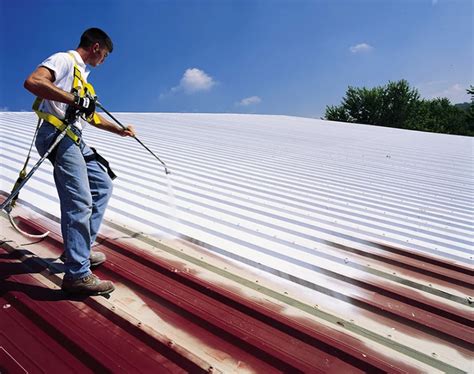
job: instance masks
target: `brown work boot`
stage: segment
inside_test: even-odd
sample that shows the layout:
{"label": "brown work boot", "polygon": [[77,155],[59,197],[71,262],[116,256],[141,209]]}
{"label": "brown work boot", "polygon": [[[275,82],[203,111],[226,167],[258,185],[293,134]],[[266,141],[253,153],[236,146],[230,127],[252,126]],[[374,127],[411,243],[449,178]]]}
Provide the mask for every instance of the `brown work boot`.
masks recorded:
{"label": "brown work boot", "polygon": [[111,281],[105,281],[101,280],[96,276],[92,274],[79,279],[73,280],[67,279],[65,276],[62,283],[61,288],[64,292],[74,294],[98,295],[102,295],[111,293],[115,288]]}
{"label": "brown work boot", "polygon": [[[106,261],[106,257],[104,253],[96,251],[91,250],[90,256],[89,258],[91,267],[96,267],[100,265]],[[59,258],[61,261],[65,263],[67,258],[66,256],[66,252],[63,252]]]}

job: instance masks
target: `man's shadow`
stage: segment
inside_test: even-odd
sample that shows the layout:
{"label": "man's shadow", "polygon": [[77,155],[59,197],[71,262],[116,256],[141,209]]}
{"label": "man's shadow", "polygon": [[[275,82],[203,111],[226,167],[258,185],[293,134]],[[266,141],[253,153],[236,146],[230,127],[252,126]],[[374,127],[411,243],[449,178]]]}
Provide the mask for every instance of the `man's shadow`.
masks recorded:
{"label": "man's shadow", "polygon": [[0,254],[0,297],[6,296],[8,293],[17,292],[21,292],[33,300],[46,301],[75,300],[84,300],[88,296],[76,295],[69,295],[58,289],[53,289],[31,284],[8,279],[15,275],[39,273],[46,270],[52,274],[55,274],[63,272],[64,265],[55,263],[56,258],[41,259],[37,257],[30,257],[20,262],[8,262],[6,261],[19,260],[25,254],[31,255],[31,252],[24,250],[16,250],[12,252]]}

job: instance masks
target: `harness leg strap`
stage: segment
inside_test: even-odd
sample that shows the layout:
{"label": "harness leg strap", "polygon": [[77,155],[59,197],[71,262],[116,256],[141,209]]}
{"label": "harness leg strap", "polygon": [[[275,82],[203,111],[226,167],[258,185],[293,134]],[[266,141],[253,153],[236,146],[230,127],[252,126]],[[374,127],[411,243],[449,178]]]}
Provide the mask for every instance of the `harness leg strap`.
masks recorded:
{"label": "harness leg strap", "polygon": [[109,162],[102,156],[97,152],[95,148],[91,147],[90,147],[93,152],[93,154],[88,156],[85,156],[84,159],[87,163],[88,162],[92,160],[95,160],[105,168],[109,177],[113,180],[117,177],[116,175],[111,168]]}

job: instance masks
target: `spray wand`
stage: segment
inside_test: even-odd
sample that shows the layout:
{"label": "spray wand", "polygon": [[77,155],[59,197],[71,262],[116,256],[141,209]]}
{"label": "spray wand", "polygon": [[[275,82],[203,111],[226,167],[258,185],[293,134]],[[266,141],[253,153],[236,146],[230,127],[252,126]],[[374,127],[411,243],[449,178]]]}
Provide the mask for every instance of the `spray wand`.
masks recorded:
{"label": "spray wand", "polygon": [[[164,166],[164,169],[166,174],[170,174],[170,172],[167,167],[165,163],[147,147],[138,137],[134,136],[133,136],[138,143],[142,146],[154,157]],[[96,106],[100,108],[113,120],[119,125],[122,129],[127,130],[127,127],[125,126],[118,120],[108,111],[104,108],[100,102],[96,100],[95,102]]]}

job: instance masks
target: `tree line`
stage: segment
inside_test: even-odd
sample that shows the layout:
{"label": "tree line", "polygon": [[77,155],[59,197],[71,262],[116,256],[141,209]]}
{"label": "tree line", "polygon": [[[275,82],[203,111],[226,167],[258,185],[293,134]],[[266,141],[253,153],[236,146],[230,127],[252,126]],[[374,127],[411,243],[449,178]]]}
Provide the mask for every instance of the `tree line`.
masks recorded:
{"label": "tree line", "polygon": [[438,98],[430,100],[421,99],[418,90],[411,87],[405,79],[395,82],[390,82],[386,85],[373,88],[364,88],[349,87],[340,105],[336,106],[327,106],[324,119],[335,121],[366,124],[415,130],[450,134],[474,136],[474,86],[471,85],[467,91],[472,97],[471,103],[453,105],[447,98]]}

